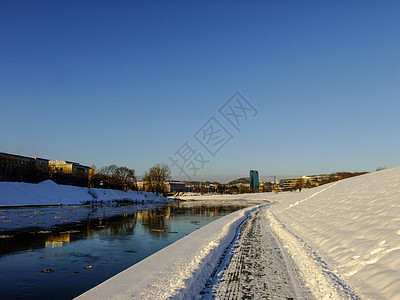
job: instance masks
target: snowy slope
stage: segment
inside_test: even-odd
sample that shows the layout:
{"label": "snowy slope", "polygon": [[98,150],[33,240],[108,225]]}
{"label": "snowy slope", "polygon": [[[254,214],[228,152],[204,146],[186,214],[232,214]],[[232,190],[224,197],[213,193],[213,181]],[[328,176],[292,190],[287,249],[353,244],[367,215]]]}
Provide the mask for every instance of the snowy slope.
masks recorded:
{"label": "snowy slope", "polygon": [[349,296],[348,288],[354,290],[355,294],[364,299],[400,299],[400,167],[397,167],[344,180],[299,193],[289,193],[281,194],[271,197],[279,203],[271,207],[269,214],[271,224],[279,238],[283,241],[292,257],[303,272],[304,276],[317,298],[328,296],[335,298],[332,284]]}
{"label": "snowy slope", "polygon": [[36,184],[16,182],[0,182],[0,206],[42,205],[65,204],[63,205],[80,204],[89,201],[100,201],[123,200],[127,199],[139,202],[160,202],[169,201],[165,197],[153,193],[130,191],[124,192],[124,191],[105,189],[90,189],[90,194],[88,188],[64,185],[59,185],[47,179],[46,181]]}

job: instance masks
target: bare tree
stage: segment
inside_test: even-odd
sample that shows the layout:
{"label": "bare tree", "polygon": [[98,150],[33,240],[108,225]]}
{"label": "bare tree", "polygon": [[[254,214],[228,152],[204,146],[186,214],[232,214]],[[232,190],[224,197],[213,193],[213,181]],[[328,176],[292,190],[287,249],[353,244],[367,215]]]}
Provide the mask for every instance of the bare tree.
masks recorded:
{"label": "bare tree", "polygon": [[115,173],[118,167],[119,166],[112,164],[114,165],[107,166],[103,166],[105,167],[100,168],[99,173],[106,175],[110,177],[112,177]]}
{"label": "bare tree", "polygon": [[118,183],[119,184],[120,184],[123,189],[123,190],[132,189],[135,187],[136,179],[135,175],[135,171],[134,169],[130,169],[126,167],[118,167],[113,175]]}
{"label": "bare tree", "polygon": [[100,174],[98,175],[103,175],[102,177],[102,181],[105,181],[107,184],[107,188],[113,188],[117,180],[115,174],[118,167],[119,166],[112,164],[114,165],[105,166],[100,168],[98,173]]}
{"label": "bare tree", "polygon": [[155,165],[147,172],[145,172],[144,180],[145,184],[145,189],[148,191],[156,192],[160,193],[164,193],[166,188],[164,182],[169,178],[171,173],[170,168],[167,164],[161,164],[159,163]]}

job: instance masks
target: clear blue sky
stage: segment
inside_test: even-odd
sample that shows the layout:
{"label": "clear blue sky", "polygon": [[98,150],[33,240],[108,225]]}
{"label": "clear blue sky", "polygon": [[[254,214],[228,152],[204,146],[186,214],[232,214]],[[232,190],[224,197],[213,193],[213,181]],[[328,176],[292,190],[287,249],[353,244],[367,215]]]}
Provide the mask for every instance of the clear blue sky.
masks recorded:
{"label": "clear blue sky", "polygon": [[[166,162],[187,141],[209,161],[194,179],[217,179],[221,181],[248,175],[248,169],[259,169],[261,179],[274,175],[299,175],[347,171],[371,171],[380,166],[391,167],[400,165],[400,3],[396,1],[239,1],[226,2],[200,1],[20,1],[3,0],[0,5],[0,151],[52,159],[77,161],[83,164],[101,166],[115,164],[135,168],[138,176],[158,162]],[[234,137],[212,158],[192,136],[213,115]],[[259,113],[243,122],[239,132],[234,130],[217,111],[238,90]],[[172,174],[178,177],[175,167]]]}

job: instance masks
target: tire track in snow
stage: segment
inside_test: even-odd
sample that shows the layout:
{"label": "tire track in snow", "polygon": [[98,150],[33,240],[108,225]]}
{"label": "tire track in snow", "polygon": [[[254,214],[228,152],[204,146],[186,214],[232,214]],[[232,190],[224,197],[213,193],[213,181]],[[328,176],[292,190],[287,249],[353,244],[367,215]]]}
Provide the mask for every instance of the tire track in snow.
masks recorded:
{"label": "tire track in snow", "polygon": [[266,217],[266,211],[269,207],[264,207],[252,213],[252,215],[243,226],[240,235],[240,237],[230,251],[231,259],[226,268],[217,274],[214,284],[209,288],[209,292],[203,295],[203,299],[304,299],[311,298],[310,294],[305,290],[305,286],[299,280],[293,266],[285,251],[273,234]]}
{"label": "tire track in snow", "polygon": [[356,295],[354,291],[336,274],[330,270],[325,262],[306,242],[289,230],[287,228],[271,211],[267,211],[267,215],[271,228],[275,234],[285,241],[285,248],[287,248],[292,261],[299,267],[303,278],[307,281],[307,285],[314,296],[319,299],[343,299],[360,300],[360,297]]}

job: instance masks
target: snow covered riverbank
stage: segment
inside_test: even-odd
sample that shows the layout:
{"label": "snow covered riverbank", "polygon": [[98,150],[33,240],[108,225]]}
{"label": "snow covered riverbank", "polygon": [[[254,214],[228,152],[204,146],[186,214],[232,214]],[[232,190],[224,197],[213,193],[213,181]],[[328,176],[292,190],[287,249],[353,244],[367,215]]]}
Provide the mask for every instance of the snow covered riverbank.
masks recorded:
{"label": "snow covered riverbank", "polygon": [[41,205],[65,205],[80,204],[95,201],[100,201],[109,202],[115,200],[130,200],[134,202],[166,202],[170,200],[159,194],[146,192],[113,190],[109,189],[100,189],[96,188],[92,189],[82,187],[63,185],[59,185],[50,180],[45,181],[37,184],[14,182],[0,182],[0,206],[18,206]]}
{"label": "snow covered riverbank", "polygon": [[[191,196],[187,198],[202,200],[230,200],[234,199],[251,200],[269,200],[274,203],[264,215],[278,244],[287,251],[287,257],[292,260],[299,278],[311,295],[318,299],[400,299],[400,166],[344,180],[300,192],[289,192],[277,194],[268,193],[247,195],[222,196]],[[197,297],[211,270],[228,241],[232,240],[237,226],[245,217],[244,209],[220,219],[182,239],[82,295],[80,299],[103,298],[123,299],[130,298],[143,298],[162,299],[170,297],[177,298],[190,298]],[[269,282],[272,291],[275,284],[283,286],[275,282]]]}

